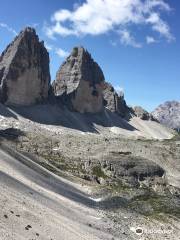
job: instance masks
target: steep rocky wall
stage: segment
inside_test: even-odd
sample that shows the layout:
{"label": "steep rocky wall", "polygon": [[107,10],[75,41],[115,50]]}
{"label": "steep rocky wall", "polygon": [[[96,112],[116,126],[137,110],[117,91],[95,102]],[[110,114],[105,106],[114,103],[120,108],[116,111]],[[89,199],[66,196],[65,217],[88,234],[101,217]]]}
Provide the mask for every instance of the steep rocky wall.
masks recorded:
{"label": "steep rocky wall", "polygon": [[49,55],[42,41],[41,43],[34,29],[28,27],[18,35],[10,45],[6,49],[2,54],[0,58],[0,100],[7,105],[29,105],[41,102],[48,97],[48,93],[50,81],[49,64]]}
{"label": "steep rocky wall", "polygon": [[177,130],[180,132],[180,101],[168,101],[158,106],[152,113],[152,114],[158,121],[166,126]]}
{"label": "steep rocky wall", "polygon": [[152,114],[147,112],[146,110],[139,106],[136,106],[131,109],[131,110],[134,115],[139,118],[143,120],[148,120],[157,121],[152,115]]}
{"label": "steep rocky wall", "polygon": [[70,102],[71,107],[76,111],[83,113],[87,112],[94,113],[100,112],[103,108],[103,96],[104,76],[102,71],[96,62],[95,63],[90,54],[82,47],[77,47],[73,49],[71,54],[62,65],[57,73],[56,78],[53,84],[53,87],[55,95],[66,98],[66,102]]}
{"label": "steep rocky wall", "polygon": [[122,96],[118,95],[118,94],[110,83],[105,83],[104,87],[103,96],[104,96],[105,104],[106,108],[110,110],[112,112],[114,112],[118,114],[122,117],[124,117],[126,114],[128,110],[128,108],[124,99],[124,98],[123,94]]}

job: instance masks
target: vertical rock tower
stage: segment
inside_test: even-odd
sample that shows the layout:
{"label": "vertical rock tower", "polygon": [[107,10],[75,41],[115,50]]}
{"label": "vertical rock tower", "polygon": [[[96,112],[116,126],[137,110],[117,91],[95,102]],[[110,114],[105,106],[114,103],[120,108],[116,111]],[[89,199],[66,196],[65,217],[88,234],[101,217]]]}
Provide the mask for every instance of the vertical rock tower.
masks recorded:
{"label": "vertical rock tower", "polygon": [[58,71],[56,76],[56,80],[54,81],[53,86],[55,96],[64,97],[70,105],[72,109],[81,113],[85,113],[87,112],[92,113],[96,113],[102,111],[103,107],[103,97],[104,77],[103,73],[101,69],[98,64],[94,61],[89,53],[82,47],[75,47],[70,55],[62,65]]}
{"label": "vertical rock tower", "polygon": [[33,28],[28,27],[23,30],[5,50],[0,57],[0,101],[8,105],[22,105],[26,106],[41,102],[48,97],[48,92],[50,83],[49,60],[49,55],[45,47],[43,42],[40,42],[38,36]]}
{"label": "vertical rock tower", "polygon": [[124,99],[124,95],[119,95],[115,90],[111,84],[106,82],[104,88],[103,94],[104,96],[105,104],[106,108],[112,112],[114,112],[121,116],[121,117],[125,117],[126,114],[128,110],[128,108]]}

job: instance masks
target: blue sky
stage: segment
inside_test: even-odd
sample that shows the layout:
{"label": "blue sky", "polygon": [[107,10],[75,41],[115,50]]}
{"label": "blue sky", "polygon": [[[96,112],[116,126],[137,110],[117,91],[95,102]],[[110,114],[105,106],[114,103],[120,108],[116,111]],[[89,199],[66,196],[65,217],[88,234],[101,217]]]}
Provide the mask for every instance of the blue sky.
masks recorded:
{"label": "blue sky", "polygon": [[50,65],[51,69],[51,78],[54,80],[56,72],[63,61],[73,47],[81,45],[88,49],[88,50],[101,67],[104,73],[106,81],[110,82],[118,89],[123,89],[125,94],[125,99],[129,105],[140,105],[150,111],[154,109],[159,104],[167,100],[180,100],[180,30],[179,26],[180,20],[180,0],[67,0],[33,0],[29,1],[19,0],[2,0],[0,11],[0,51],[3,51],[7,44],[11,42],[16,34],[26,26],[30,26],[34,27],[39,35],[41,40],[44,40],[50,54],[51,61]]}

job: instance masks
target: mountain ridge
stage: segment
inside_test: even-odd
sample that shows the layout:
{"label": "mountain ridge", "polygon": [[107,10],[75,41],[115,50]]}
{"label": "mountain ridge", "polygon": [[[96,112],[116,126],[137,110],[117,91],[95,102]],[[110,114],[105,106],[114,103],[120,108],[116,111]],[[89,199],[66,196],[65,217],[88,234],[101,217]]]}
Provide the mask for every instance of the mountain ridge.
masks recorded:
{"label": "mountain ridge", "polygon": [[162,124],[163,124],[168,127],[175,129],[179,131],[180,129],[180,101],[177,101],[173,100],[171,101],[167,101],[162,104],[159,105],[152,113],[153,116]]}

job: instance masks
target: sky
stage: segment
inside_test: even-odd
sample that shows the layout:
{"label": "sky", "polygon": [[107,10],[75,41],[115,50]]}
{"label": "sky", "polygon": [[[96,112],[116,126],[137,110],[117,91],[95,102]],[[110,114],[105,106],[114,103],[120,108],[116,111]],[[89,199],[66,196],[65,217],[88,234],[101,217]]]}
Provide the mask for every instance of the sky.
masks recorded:
{"label": "sky", "polygon": [[82,46],[90,52],[95,61],[99,64],[103,71],[105,76],[105,80],[111,83],[117,91],[123,90],[127,104],[131,106],[140,105],[150,112],[161,103],[170,100],[175,100],[180,101],[180,13],[180,0],[33,0],[29,1],[19,0],[2,0],[0,11],[0,52],[2,52],[6,47],[22,29],[28,26],[34,27],[40,39],[44,41],[50,55],[50,62],[51,80],[54,80],[58,69],[62,63],[71,51],[74,46]]}

